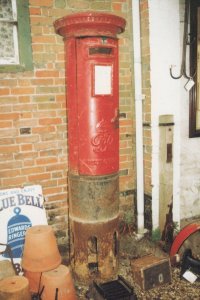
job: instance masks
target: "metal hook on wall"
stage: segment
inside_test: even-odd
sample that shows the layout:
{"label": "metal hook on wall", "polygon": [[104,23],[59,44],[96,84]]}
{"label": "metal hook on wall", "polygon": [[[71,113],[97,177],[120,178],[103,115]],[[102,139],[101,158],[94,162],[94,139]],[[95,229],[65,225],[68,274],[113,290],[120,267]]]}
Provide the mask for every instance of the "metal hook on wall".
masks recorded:
{"label": "metal hook on wall", "polygon": [[190,2],[189,0],[185,0],[185,7],[184,24],[183,41],[182,60],[181,64],[180,73],[178,76],[173,75],[173,74],[172,70],[174,66],[172,64],[170,67],[170,76],[174,79],[179,79],[182,77],[184,77],[190,81],[191,80],[192,80],[196,73],[196,70],[193,75],[188,75],[186,69],[186,50],[187,46],[192,44],[194,41],[195,40],[190,41],[190,35],[188,32],[189,14],[190,6]]}
{"label": "metal hook on wall", "polygon": [[176,76],[174,76],[172,72],[172,68],[176,66],[172,65],[170,67],[170,76],[174,79],[180,79],[183,75],[183,71],[181,66],[180,75]]}

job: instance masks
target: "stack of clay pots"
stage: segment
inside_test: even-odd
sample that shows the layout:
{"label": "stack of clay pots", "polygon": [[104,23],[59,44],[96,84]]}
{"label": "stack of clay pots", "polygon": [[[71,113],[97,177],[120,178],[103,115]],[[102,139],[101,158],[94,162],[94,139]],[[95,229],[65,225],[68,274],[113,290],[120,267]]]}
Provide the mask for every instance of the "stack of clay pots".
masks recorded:
{"label": "stack of clay pots", "polygon": [[24,248],[22,259],[22,266],[24,273],[25,278],[27,278],[29,282],[30,290],[31,294],[36,294],[42,300],[77,300],[72,278],[68,267],[61,264],[61,257],[57,245],[55,236],[52,227],[48,225],[38,225],[28,228],[26,232]]}
{"label": "stack of clay pots", "polygon": [[21,276],[16,276],[16,273],[12,262],[8,260],[4,260],[0,262],[0,299],[3,300],[31,300],[31,295],[29,289],[29,283],[27,279],[25,277]]}

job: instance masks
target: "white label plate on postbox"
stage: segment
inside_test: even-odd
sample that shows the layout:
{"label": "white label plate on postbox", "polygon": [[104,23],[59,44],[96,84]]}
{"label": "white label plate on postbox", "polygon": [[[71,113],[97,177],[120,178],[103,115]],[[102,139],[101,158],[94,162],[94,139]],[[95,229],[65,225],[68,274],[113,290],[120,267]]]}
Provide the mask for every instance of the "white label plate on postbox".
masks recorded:
{"label": "white label plate on postbox", "polygon": [[110,66],[95,65],[95,70],[94,83],[95,91],[94,89],[95,95],[111,95],[112,91],[112,79],[111,81],[112,75],[112,67]]}

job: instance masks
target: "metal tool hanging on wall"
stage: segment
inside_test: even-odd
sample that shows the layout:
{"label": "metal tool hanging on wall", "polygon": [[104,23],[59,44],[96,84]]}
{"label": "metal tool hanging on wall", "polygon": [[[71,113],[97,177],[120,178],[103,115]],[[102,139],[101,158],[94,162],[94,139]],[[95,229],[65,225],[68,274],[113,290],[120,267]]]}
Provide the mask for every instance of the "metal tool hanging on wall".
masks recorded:
{"label": "metal tool hanging on wall", "polygon": [[180,74],[178,76],[174,76],[172,70],[173,67],[175,67],[171,65],[170,68],[170,76],[174,79],[179,79],[183,77],[189,80],[186,82],[185,88],[188,92],[189,91],[195,83],[193,79],[196,74],[196,69],[192,75],[187,73],[186,62],[186,58],[187,46],[191,45],[194,41],[193,39],[191,42],[190,37],[190,33],[188,33],[189,16],[190,6],[190,0],[186,0],[185,3],[184,25],[183,38],[182,57],[182,58],[180,70]]}

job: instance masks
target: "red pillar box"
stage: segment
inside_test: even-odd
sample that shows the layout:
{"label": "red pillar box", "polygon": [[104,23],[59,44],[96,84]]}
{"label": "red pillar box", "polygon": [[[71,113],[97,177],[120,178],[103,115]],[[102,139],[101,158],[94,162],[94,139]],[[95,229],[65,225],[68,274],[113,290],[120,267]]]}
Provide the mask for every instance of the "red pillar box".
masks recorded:
{"label": "red pillar box", "polygon": [[60,19],[55,22],[56,32],[65,38],[67,86],[68,126],[69,158],[69,165],[70,171],[77,174],[92,175],[103,175],[118,172],[119,164],[119,130],[118,125],[119,111],[118,96],[119,92],[118,81],[118,41],[115,35],[124,31],[125,20],[117,16],[99,13],[81,13],[70,15]]}
{"label": "red pillar box", "polygon": [[[105,13],[84,12],[70,15],[57,20],[54,24],[57,33],[64,37],[66,57],[66,77],[67,91],[68,125],[69,167],[70,211],[70,221],[72,233],[72,250],[77,245],[73,255],[74,269],[77,270],[76,266],[85,264],[88,270],[88,255],[89,249],[85,248],[85,253],[80,254],[78,250],[81,237],[77,235],[79,225],[80,230],[84,231],[83,225],[99,229],[91,233],[91,237],[87,237],[89,246],[91,240],[95,242],[93,246],[98,253],[98,235],[100,239],[99,224],[103,223],[108,224],[108,231],[114,238],[109,241],[105,239],[103,247],[101,238],[101,245],[104,249],[105,257],[112,255],[108,260],[113,262],[111,269],[116,271],[116,256],[113,244],[116,243],[117,230],[115,221],[110,223],[111,219],[118,220],[119,209],[118,188],[119,154],[119,94],[118,43],[117,34],[123,32],[125,27],[125,19],[114,15]],[[101,267],[102,263],[95,257],[94,267],[103,278]],[[78,274],[82,277],[88,277],[90,270],[87,274]],[[114,211],[108,209],[108,206],[115,207]],[[90,209],[86,209],[89,203]],[[82,261],[79,261],[80,256]]]}

